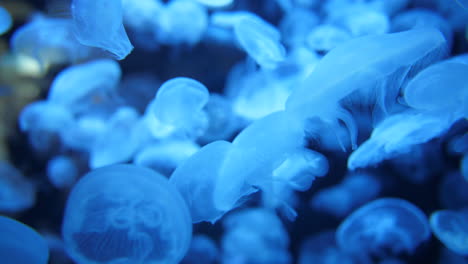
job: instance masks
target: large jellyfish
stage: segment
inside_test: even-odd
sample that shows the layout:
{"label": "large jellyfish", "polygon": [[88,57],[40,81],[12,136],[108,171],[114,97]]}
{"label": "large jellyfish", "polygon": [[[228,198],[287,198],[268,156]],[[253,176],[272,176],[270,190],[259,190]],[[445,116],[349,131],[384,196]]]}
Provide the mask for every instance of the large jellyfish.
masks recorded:
{"label": "large jellyfish", "polygon": [[161,175],[149,169],[132,165],[114,165],[95,170],[87,174],[74,186],[67,203],[63,222],[62,233],[67,251],[74,260],[81,264],[114,263],[178,263],[187,252],[190,242],[192,230],[190,215],[184,201],[176,189]]}
{"label": "large jellyfish", "polygon": [[409,202],[398,198],[381,198],[363,206],[346,218],[340,225],[337,230],[336,236],[337,242],[341,249],[360,255],[370,255],[385,256],[385,254],[397,254],[405,252],[412,253],[419,245],[430,237],[430,228],[427,218],[421,210]]}
{"label": "large jellyfish", "polygon": [[465,241],[468,241],[468,208],[463,209],[458,211],[447,210],[443,210],[437,211],[432,214],[430,218],[430,224],[433,232],[438,239],[448,248],[454,252],[461,255],[468,256],[468,243]]}

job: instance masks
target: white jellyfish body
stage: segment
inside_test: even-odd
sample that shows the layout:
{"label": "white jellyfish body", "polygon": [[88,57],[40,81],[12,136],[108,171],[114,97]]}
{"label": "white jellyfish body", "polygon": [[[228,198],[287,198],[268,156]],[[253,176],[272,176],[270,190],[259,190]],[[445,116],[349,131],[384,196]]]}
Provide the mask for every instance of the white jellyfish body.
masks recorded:
{"label": "white jellyfish body", "polygon": [[187,208],[182,198],[176,189],[161,175],[148,169],[131,165],[114,165],[93,171],[84,176],[73,188],[66,206],[62,229],[62,233],[67,251],[72,258],[79,263],[86,264],[109,263],[178,263],[185,254],[189,246],[192,232],[191,219]]}

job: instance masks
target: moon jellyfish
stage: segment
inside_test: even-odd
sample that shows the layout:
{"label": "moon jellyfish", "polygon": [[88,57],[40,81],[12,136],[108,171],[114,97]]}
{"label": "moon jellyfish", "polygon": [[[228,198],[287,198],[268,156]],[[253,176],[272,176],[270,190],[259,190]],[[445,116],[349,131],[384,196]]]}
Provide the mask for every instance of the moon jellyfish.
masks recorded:
{"label": "moon jellyfish", "polygon": [[221,241],[223,254],[222,259],[224,264],[246,263],[267,264],[287,264],[292,263],[292,259],[288,251],[289,241],[288,234],[278,216],[272,211],[262,208],[251,208],[229,214],[224,220],[223,224],[225,231]]}
{"label": "moon jellyfish", "polygon": [[79,173],[77,165],[72,158],[65,156],[57,156],[48,161],[47,167],[47,175],[49,180],[55,187],[60,189],[63,188],[68,188],[72,186],[76,181],[78,177],[78,173]]}
{"label": "moon jellyfish", "polygon": [[405,253],[411,253],[423,242],[430,238],[430,228],[427,218],[421,210],[409,202],[398,198],[381,198],[365,205],[354,212],[341,223],[337,230],[336,237],[338,245],[341,249],[354,254],[363,254],[383,256],[386,253],[394,254]]}
{"label": "moon jellyfish", "polygon": [[353,211],[353,210],[378,196],[382,188],[381,184],[378,179],[370,175],[362,173],[352,173],[354,174],[347,175],[343,181],[338,184],[331,187],[319,190],[312,198],[310,204],[312,208],[329,213],[337,217],[344,217]]}
{"label": "moon jellyfish", "polygon": [[209,99],[209,91],[203,84],[193,79],[184,77],[177,77],[164,82],[159,89],[154,100],[148,107],[149,114],[156,118],[156,120],[165,125],[176,132],[181,133],[183,136],[196,137],[200,136],[205,130],[207,126],[207,118],[206,114],[203,110]]}
{"label": "moon jellyfish", "polygon": [[39,264],[47,264],[49,257],[49,249],[45,239],[32,228],[18,221],[4,216],[0,216],[0,258],[3,264],[28,264],[32,263]]}
{"label": "moon jellyfish", "polygon": [[468,85],[466,81],[466,76],[468,76],[468,65],[460,63],[453,62],[449,60],[432,65],[423,70],[414,77],[403,90],[405,102],[411,107],[419,110],[432,111],[447,111],[456,113],[461,111],[463,116],[468,116]]}
{"label": "moon jellyfish", "polygon": [[419,112],[411,110],[407,110],[400,113],[390,116],[378,124],[372,132],[371,137],[359,146],[348,158],[348,168],[352,170],[363,167],[375,165],[384,160],[392,158],[401,153],[408,152],[412,146],[425,143],[441,135],[449,129],[450,127],[458,118],[450,115],[450,113],[436,113],[432,114]]}
{"label": "moon jellyfish", "polygon": [[132,51],[133,47],[129,40],[123,24],[123,16],[122,1],[106,0],[94,1],[96,0],[73,0],[71,7],[74,32],[76,37],[83,45],[101,48],[110,52],[119,60],[123,59]]}
{"label": "moon jellyfish", "polygon": [[178,263],[186,253],[190,243],[192,231],[190,215],[184,201],[176,189],[169,183],[165,177],[149,169],[132,165],[114,165],[92,171],[83,177],[74,187],[67,201],[62,229],[62,233],[67,251],[72,258],[80,264],[115,263]]}
{"label": "moon jellyfish", "polygon": [[8,163],[4,161],[0,161],[0,212],[11,213],[21,212],[30,208],[35,204],[36,200],[36,191],[35,187],[28,179],[24,177],[20,171]]}
{"label": "moon jellyfish", "polygon": [[281,36],[279,31],[273,26],[259,17],[253,14],[251,14],[240,18],[234,26],[234,31],[237,39],[243,49],[261,66],[267,68],[273,68],[285,59],[286,53],[284,46],[281,44],[280,40]]}
{"label": "moon jellyfish", "polygon": [[337,26],[328,24],[323,24],[315,27],[309,32],[306,38],[306,45],[312,49],[318,51],[323,52],[327,52],[338,46],[351,39],[352,37],[347,31]]}
{"label": "moon jellyfish", "polygon": [[434,212],[430,217],[430,224],[433,232],[438,239],[448,248],[454,252],[458,254],[468,256],[468,243],[465,241],[468,241],[468,210],[467,208],[457,211],[447,210],[443,210]]}
{"label": "moon jellyfish", "polygon": [[0,35],[4,34],[5,33],[11,28],[13,23],[12,18],[10,14],[4,7],[0,6]]}
{"label": "moon jellyfish", "polygon": [[232,4],[233,4],[234,0],[195,0],[198,2],[208,7],[215,8],[227,7]]}
{"label": "moon jellyfish", "polygon": [[91,105],[101,103],[114,93],[121,76],[121,70],[119,64],[115,61],[108,59],[100,59],[82,64],[71,66],[62,71],[57,75],[52,83],[48,96],[49,102],[62,105],[68,107],[70,111],[77,113],[85,111],[89,111]]}

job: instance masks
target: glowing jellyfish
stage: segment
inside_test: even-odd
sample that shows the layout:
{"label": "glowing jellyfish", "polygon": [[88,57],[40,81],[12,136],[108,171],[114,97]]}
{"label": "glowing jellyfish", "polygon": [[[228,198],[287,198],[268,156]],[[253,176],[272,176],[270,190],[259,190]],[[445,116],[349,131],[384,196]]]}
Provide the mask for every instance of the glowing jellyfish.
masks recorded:
{"label": "glowing jellyfish", "polygon": [[336,244],[335,237],[335,230],[327,230],[319,233],[306,238],[301,244],[299,257],[298,264],[310,264],[314,263],[321,264],[354,264],[356,263],[349,254],[338,248]]}
{"label": "glowing jellyfish", "polygon": [[279,31],[273,26],[259,17],[253,14],[241,17],[234,26],[234,30],[236,37],[239,42],[241,47],[260,65],[267,68],[273,68],[285,59],[286,53],[284,46],[281,44],[280,40],[281,36]]}
{"label": "glowing jellyfish", "polygon": [[207,236],[203,235],[194,235],[189,250],[184,258],[180,264],[199,264],[197,263],[209,264],[218,263],[219,255],[220,253],[215,241],[211,238]]}
{"label": "glowing jellyfish", "polygon": [[430,224],[433,232],[438,239],[448,248],[454,252],[458,254],[468,256],[468,243],[465,242],[468,241],[468,209],[464,209],[457,211],[445,210],[437,211],[432,214],[430,218]]}
{"label": "glowing jellyfish", "polygon": [[78,177],[78,166],[72,158],[66,156],[60,155],[62,156],[57,156],[50,160],[47,165],[47,175],[49,180],[55,187],[60,189],[63,188],[68,188],[72,186],[76,181]]}
{"label": "glowing jellyfish", "polygon": [[39,264],[47,264],[49,256],[49,249],[45,239],[34,230],[34,229],[8,217],[0,216],[0,258],[3,264],[28,264],[32,263]]}
{"label": "glowing jellyfish", "polygon": [[116,59],[120,60],[124,58],[134,49],[128,38],[123,25],[123,10],[121,1],[105,0],[98,1],[90,0],[72,0],[71,11],[73,19],[73,25],[75,36],[83,45],[101,48],[108,51],[114,55]]}
{"label": "glowing jellyfish", "polygon": [[192,229],[190,216],[184,201],[176,189],[168,182],[166,178],[151,170],[133,165],[115,165],[92,171],[84,176],[73,188],[66,206],[62,232],[67,251],[74,260],[81,264],[114,263],[178,263],[186,253],[190,244]]}
{"label": "glowing jellyfish", "polygon": [[365,205],[354,212],[341,223],[337,230],[336,237],[339,247],[345,251],[357,254],[375,254],[380,255],[385,252],[396,254],[404,252],[411,253],[423,242],[429,239],[430,235],[430,229],[428,221],[426,217],[422,211],[408,201],[396,198],[381,198]]}
{"label": "glowing jellyfish", "polygon": [[11,27],[13,23],[12,18],[9,12],[4,8],[0,6],[0,35],[1,35],[7,32]]}

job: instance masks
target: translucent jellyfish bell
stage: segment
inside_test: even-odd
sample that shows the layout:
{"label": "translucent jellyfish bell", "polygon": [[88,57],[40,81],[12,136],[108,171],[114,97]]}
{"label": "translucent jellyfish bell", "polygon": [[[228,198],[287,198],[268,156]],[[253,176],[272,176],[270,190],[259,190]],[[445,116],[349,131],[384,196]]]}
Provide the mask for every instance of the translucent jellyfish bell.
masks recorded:
{"label": "translucent jellyfish bell", "polygon": [[260,65],[267,68],[273,68],[285,59],[286,53],[284,46],[280,43],[281,35],[277,28],[276,28],[259,17],[253,14],[241,17],[234,26],[234,30],[236,37],[239,42],[241,47]]}
{"label": "translucent jellyfish bell", "polygon": [[49,257],[49,249],[47,244],[43,237],[30,227],[25,225],[22,223],[8,217],[0,216],[0,258],[3,264],[28,264],[32,263],[39,264],[47,264]]}
{"label": "translucent jellyfish bell", "polygon": [[465,209],[457,211],[445,210],[437,211],[432,214],[430,218],[430,224],[433,232],[438,239],[448,248],[454,252],[458,254],[468,256],[468,243],[465,242],[468,241],[468,209]]}
{"label": "translucent jellyfish bell", "polygon": [[128,38],[123,25],[123,14],[122,1],[106,0],[94,1],[96,0],[73,0],[71,7],[75,37],[84,45],[101,48],[110,52],[119,60],[123,59],[132,51],[133,47]]}
{"label": "translucent jellyfish bell", "polygon": [[381,256],[386,253],[396,254],[404,252],[411,253],[423,242],[430,238],[430,228],[426,217],[422,211],[408,201],[397,198],[381,198],[365,205],[354,212],[341,223],[337,230],[336,237],[339,247],[344,250],[356,254],[376,254]]}
{"label": "translucent jellyfish bell", "polygon": [[121,77],[121,70],[119,65],[116,61],[108,59],[101,59],[73,66],[67,68],[58,74],[53,81],[49,92],[48,99],[50,102],[66,106],[73,112],[79,112],[89,108],[87,106],[101,101],[114,92]]}
{"label": "translucent jellyfish bell", "polygon": [[73,188],[67,202],[62,229],[62,233],[67,251],[74,260],[81,264],[114,263],[163,263],[174,264],[179,262],[187,251],[190,243],[192,231],[190,214],[184,201],[176,189],[169,183],[165,177],[149,169],[131,165],[114,165],[92,171],[83,177]]}
{"label": "translucent jellyfish bell", "polygon": [[154,100],[154,107],[150,107],[150,111],[152,110],[154,116],[162,123],[173,127],[176,129],[180,130],[185,134],[193,134],[197,136],[201,135],[206,128],[207,124],[207,118],[202,109],[205,106],[209,99],[209,91],[203,84],[193,79],[184,77],[178,77],[169,80],[162,84],[158,91]]}
{"label": "translucent jellyfish bell", "polygon": [[218,263],[219,255],[220,253],[215,241],[211,238],[205,235],[195,235],[192,239],[191,244],[189,250],[184,258],[180,264],[197,264],[201,263],[206,264],[211,264]]}
{"label": "translucent jellyfish bell", "polygon": [[13,23],[12,18],[8,11],[4,8],[0,6],[0,35],[1,35],[8,31],[11,27]]}
{"label": "translucent jellyfish bell", "polygon": [[319,233],[306,238],[301,244],[299,257],[298,264],[311,264],[315,263],[319,264],[356,264],[353,260],[351,256],[342,250],[337,247],[335,239],[335,230],[327,230]]}

